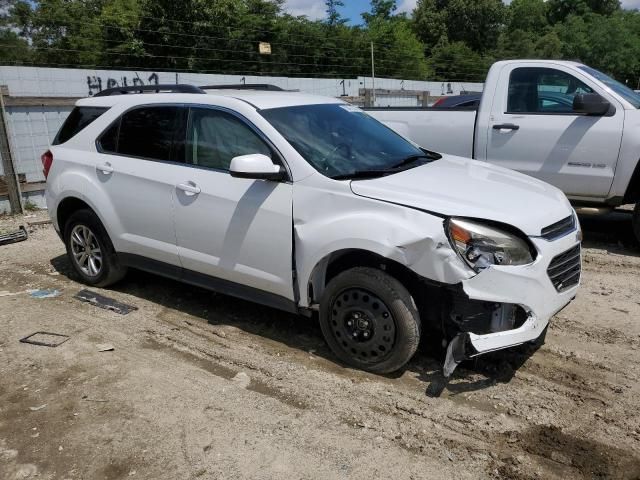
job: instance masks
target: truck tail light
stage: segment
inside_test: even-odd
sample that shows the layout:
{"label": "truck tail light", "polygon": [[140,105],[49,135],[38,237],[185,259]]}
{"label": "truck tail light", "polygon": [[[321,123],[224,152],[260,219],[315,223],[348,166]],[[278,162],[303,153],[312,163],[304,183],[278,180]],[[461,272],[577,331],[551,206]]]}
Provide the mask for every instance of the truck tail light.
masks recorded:
{"label": "truck tail light", "polygon": [[51,151],[47,150],[46,152],[42,154],[41,159],[43,166],[43,173],[45,177],[45,179],[47,178],[51,167],[53,162],[53,155]]}

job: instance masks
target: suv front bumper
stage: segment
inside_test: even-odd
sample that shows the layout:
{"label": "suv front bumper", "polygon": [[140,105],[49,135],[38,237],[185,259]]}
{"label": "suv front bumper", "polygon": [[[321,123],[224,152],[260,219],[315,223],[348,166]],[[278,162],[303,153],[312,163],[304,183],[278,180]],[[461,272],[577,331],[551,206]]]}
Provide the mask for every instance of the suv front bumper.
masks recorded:
{"label": "suv front bumper", "polygon": [[517,267],[511,266],[492,266],[472,278],[462,281],[463,290],[469,299],[500,304],[519,305],[527,314],[527,318],[518,328],[486,334],[467,332],[460,333],[449,343],[444,369],[445,376],[449,376],[461,361],[489,352],[515,346],[538,339],[544,332],[551,318],[571,302],[576,297],[579,281],[568,288],[558,290],[552,282],[548,270],[554,259],[580,244],[580,230],[573,232],[562,238],[550,242],[540,238],[530,238],[538,252],[535,262],[529,265]]}

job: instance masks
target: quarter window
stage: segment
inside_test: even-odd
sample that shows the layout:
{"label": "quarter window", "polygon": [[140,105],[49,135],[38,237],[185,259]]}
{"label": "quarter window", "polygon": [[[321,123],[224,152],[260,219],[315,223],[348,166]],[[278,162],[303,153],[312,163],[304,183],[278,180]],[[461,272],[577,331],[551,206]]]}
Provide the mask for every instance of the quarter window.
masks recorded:
{"label": "quarter window", "polygon": [[584,83],[573,76],[560,70],[548,68],[527,68],[516,68],[510,74],[507,108],[507,113],[573,113],[573,98],[580,93],[590,93],[594,91]]}
{"label": "quarter window", "polygon": [[65,121],[52,144],[56,145],[65,143],[94,121],[110,108],[104,107],[75,107],[71,112]]}
{"label": "quarter window", "polygon": [[272,157],[271,150],[259,136],[247,125],[231,114],[219,110],[202,108],[192,108],[190,124],[187,136],[186,155],[189,164],[220,170],[228,171],[232,159],[237,156],[249,154],[262,154]]}

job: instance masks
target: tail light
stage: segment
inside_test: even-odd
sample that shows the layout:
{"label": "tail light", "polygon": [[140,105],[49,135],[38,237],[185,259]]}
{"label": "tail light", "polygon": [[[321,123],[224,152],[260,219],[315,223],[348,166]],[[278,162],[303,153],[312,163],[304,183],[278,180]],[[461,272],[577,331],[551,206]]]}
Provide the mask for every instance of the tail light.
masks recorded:
{"label": "tail light", "polygon": [[47,150],[46,152],[42,154],[41,159],[43,166],[43,173],[45,177],[45,179],[47,178],[51,167],[53,162],[53,155],[51,151]]}

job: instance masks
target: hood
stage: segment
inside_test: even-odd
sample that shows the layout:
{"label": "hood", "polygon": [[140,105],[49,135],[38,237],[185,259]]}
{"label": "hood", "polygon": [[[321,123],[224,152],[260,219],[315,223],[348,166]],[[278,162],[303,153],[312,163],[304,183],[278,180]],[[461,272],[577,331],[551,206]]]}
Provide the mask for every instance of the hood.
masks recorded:
{"label": "hood", "polygon": [[566,197],[560,190],[548,184],[517,172],[483,162],[446,155],[440,160],[395,174],[371,180],[355,180],[351,182],[351,189],[357,195],[416,208],[442,215],[492,220],[513,226],[530,236],[539,236],[542,229],[571,215],[573,210]]}

